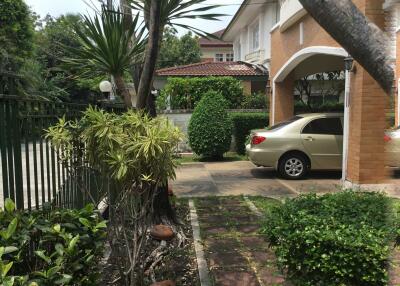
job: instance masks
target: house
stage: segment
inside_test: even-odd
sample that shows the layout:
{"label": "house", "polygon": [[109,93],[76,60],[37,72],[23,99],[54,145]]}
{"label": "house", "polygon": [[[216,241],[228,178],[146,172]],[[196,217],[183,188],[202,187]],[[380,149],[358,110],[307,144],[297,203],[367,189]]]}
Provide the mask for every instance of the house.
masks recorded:
{"label": "house", "polygon": [[[343,154],[343,183],[346,187],[375,188],[382,189],[382,183],[387,183],[387,172],[385,168],[385,153],[383,141],[389,98],[374,79],[355,61],[353,62],[348,52],[327,33],[307,12],[297,0],[245,0],[222,35],[223,40],[233,42],[235,60],[262,65],[269,70],[269,88],[267,95],[270,99],[270,124],[276,124],[294,116],[294,88],[296,80],[306,76],[333,71],[344,71],[346,62],[346,93]],[[400,0],[352,0],[360,11],[388,35],[388,42],[396,69],[396,86],[400,81]],[[396,124],[400,124],[400,105],[399,96],[400,88],[398,87],[394,97]]]}
{"label": "house", "polygon": [[[233,53],[233,47],[232,42],[219,40],[220,39],[208,38],[203,37],[199,39],[200,50],[201,52],[201,60],[209,62],[209,61],[216,62],[231,62],[234,60]],[[225,30],[221,30],[214,33],[213,34],[216,38],[220,38],[224,31]]]}
{"label": "house", "polygon": [[230,76],[240,80],[242,82],[244,93],[249,94],[266,91],[266,86],[268,79],[268,72],[264,67],[243,62],[220,62],[203,62],[187,65],[161,69],[156,71],[154,85],[156,89],[161,89],[166,85],[168,77],[202,77],[213,76],[217,77]]}

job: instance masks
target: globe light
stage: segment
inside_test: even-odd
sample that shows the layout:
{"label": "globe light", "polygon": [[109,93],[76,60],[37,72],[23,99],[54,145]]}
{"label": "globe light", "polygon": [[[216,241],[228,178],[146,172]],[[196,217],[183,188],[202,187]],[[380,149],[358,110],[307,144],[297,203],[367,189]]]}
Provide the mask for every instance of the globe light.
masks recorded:
{"label": "globe light", "polygon": [[112,89],[112,85],[111,82],[107,81],[102,81],[101,83],[100,81],[99,88],[102,93],[111,93]]}

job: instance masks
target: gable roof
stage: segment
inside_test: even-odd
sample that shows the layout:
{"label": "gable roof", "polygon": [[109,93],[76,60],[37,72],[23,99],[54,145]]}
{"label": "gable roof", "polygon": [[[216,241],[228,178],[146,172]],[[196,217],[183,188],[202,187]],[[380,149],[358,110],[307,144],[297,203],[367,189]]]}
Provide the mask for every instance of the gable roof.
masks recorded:
{"label": "gable roof", "polygon": [[[230,42],[226,42],[222,40],[218,39],[208,38],[202,37],[199,39],[199,43],[200,47],[206,48],[207,47],[233,47],[233,44]],[[222,36],[225,30],[226,29],[223,29],[212,34],[215,36],[219,38]]]}
{"label": "gable roof", "polygon": [[236,77],[247,76],[261,76],[263,77],[268,76],[268,71],[263,67],[258,65],[254,65],[247,63],[239,61],[240,62],[202,62],[193,64],[162,69],[156,71],[156,75],[161,77],[172,76],[232,76]]}

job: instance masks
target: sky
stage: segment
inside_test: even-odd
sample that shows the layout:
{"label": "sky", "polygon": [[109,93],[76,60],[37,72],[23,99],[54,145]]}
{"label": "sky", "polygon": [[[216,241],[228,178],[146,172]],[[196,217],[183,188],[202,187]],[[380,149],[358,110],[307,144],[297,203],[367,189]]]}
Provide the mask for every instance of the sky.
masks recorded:
{"label": "sky", "polygon": [[[31,9],[42,17],[46,16],[48,14],[55,17],[68,13],[95,14],[93,6],[98,9],[100,5],[98,0],[24,0],[31,8]],[[239,7],[243,0],[208,0],[203,4],[209,5],[214,4],[225,5],[214,10],[213,13],[225,14],[228,16],[221,17],[221,21],[208,21],[196,19],[186,19],[184,24],[189,24],[195,27],[211,33],[222,29],[226,27]],[[186,32],[182,29],[178,29],[180,35]]]}

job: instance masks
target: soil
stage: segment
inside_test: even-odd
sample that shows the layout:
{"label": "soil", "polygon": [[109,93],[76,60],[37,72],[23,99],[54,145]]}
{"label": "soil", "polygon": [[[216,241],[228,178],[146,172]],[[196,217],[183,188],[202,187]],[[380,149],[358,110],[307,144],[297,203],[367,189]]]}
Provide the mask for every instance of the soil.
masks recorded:
{"label": "soil", "polygon": [[[151,281],[150,275],[146,274],[142,285],[147,286],[155,282],[166,280],[172,280],[176,282],[176,286],[199,286],[200,284],[198,273],[190,220],[190,213],[187,200],[178,200],[176,203],[176,211],[178,219],[182,222],[180,225],[175,226],[187,238],[184,241],[183,245],[178,245],[180,241],[176,235],[171,241],[166,242],[166,250],[167,252],[160,263],[154,269],[156,281]],[[102,282],[98,285],[121,285],[119,284],[113,284],[112,281],[115,281],[119,276],[115,261],[120,258],[112,253],[107,263],[102,272]],[[143,258],[149,255],[160,245],[159,241],[149,238],[148,242],[145,248]]]}

